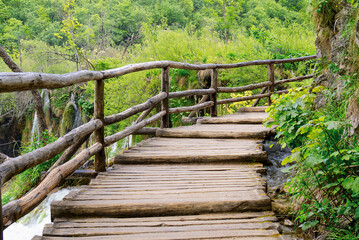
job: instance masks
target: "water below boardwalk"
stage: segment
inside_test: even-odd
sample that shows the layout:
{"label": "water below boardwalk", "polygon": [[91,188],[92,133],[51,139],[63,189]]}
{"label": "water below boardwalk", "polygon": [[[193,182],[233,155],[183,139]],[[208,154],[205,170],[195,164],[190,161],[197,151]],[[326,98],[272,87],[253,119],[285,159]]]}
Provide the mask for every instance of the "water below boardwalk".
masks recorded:
{"label": "water below boardwalk", "polygon": [[4,232],[4,240],[28,240],[32,239],[36,235],[42,235],[42,232],[45,225],[51,222],[50,210],[50,206],[53,201],[62,200],[72,189],[68,188],[66,189],[62,189],[54,193],[49,196],[37,207],[28,214],[20,219],[15,223],[9,226]]}

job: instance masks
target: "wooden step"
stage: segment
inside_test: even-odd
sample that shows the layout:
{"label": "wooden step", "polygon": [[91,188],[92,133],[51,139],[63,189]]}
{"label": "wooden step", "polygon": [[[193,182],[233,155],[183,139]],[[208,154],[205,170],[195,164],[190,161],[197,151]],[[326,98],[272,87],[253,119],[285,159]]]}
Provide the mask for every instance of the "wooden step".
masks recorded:
{"label": "wooden step", "polygon": [[264,120],[268,117],[268,114],[264,112],[239,112],[241,113],[237,113],[218,117],[207,117],[200,119],[196,120],[198,124],[262,124]]}
{"label": "wooden step", "polygon": [[242,107],[238,109],[238,112],[265,112],[267,108],[267,106],[261,106],[259,107]]}
{"label": "wooden step", "polygon": [[267,162],[267,157],[265,151],[263,151],[263,144],[258,140],[228,139],[210,139],[188,138],[182,138],[178,139],[174,138],[153,138],[143,142],[130,149],[123,152],[115,157],[115,163],[124,164],[139,164],[162,163],[213,163],[254,162]]}
{"label": "wooden step", "polygon": [[91,181],[90,186],[84,186],[82,190],[70,193],[63,201],[53,202],[51,206],[52,218],[67,217],[134,217],[143,217],[177,215],[185,215],[228,212],[259,211],[266,211],[271,209],[270,199],[264,193],[265,183],[257,172],[258,165],[231,165],[227,166],[209,165],[143,165],[139,166],[125,165],[117,165],[112,169],[100,174],[96,179]]}
{"label": "wooden step", "polygon": [[233,138],[252,139],[264,139],[270,134],[271,130],[266,128],[262,125],[258,124],[195,124],[197,125],[173,128],[163,129],[158,129],[156,133],[157,138],[158,137],[187,138],[225,138],[229,139]]}
{"label": "wooden step", "polygon": [[142,240],[197,239],[231,239],[272,240],[285,239],[285,237],[280,235],[277,229],[279,225],[276,218],[272,212],[247,212],[243,213],[230,213],[216,214],[194,215],[167,217],[133,218],[119,219],[121,218],[86,218],[76,219],[56,218],[52,224],[46,224],[42,237],[38,236],[33,239],[50,239],[48,240],[73,238],[78,239],[121,239]]}

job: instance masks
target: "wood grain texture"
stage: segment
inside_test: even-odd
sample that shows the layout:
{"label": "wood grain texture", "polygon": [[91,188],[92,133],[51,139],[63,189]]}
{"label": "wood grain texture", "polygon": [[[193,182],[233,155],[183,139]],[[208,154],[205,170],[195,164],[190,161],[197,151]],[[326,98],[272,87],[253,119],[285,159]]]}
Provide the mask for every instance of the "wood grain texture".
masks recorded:
{"label": "wood grain texture", "polygon": [[165,217],[135,218],[128,218],[124,219],[118,218],[104,218],[101,223],[97,219],[91,218],[77,219],[59,218],[55,219],[53,224],[46,224],[44,231],[44,236],[33,239],[63,239],[67,238],[86,239],[144,239],[148,240],[155,239],[162,239],[166,240],[173,239],[242,239],[260,240],[285,239],[284,236],[280,236],[278,230],[279,225],[276,218],[272,212],[246,212],[244,213],[231,213],[211,214]]}

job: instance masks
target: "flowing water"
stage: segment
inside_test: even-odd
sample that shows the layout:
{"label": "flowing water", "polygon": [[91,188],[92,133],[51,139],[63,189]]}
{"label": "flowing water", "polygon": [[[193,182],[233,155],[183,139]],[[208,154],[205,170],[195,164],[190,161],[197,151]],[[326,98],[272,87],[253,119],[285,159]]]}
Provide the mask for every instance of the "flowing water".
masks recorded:
{"label": "flowing water", "polygon": [[71,96],[70,100],[74,107],[75,113],[75,115],[73,125],[72,127],[73,129],[79,127],[81,124],[81,112],[78,106],[75,98],[75,94],[72,92],[71,91]]}
{"label": "flowing water", "polygon": [[49,196],[37,207],[28,214],[23,217],[16,222],[9,226],[4,232],[4,240],[28,240],[32,239],[36,235],[42,235],[42,232],[45,225],[51,222],[50,211],[50,206],[53,201],[62,200],[72,189],[68,188],[66,189],[62,189],[54,193]]}
{"label": "flowing water", "polygon": [[[287,168],[287,166],[282,166],[281,163],[284,158],[288,157],[291,153],[291,149],[287,148],[281,149],[281,146],[275,141],[267,141],[264,145],[266,151],[268,155],[268,159],[272,165],[267,167],[267,180],[268,188],[275,188],[279,187],[280,188],[287,180],[287,174],[282,172],[283,169]],[[274,145],[271,147],[269,146]]]}
{"label": "flowing water", "polygon": [[33,122],[31,132],[31,136],[30,140],[33,141],[34,136],[39,134],[38,121],[38,119],[36,111],[35,112]]}

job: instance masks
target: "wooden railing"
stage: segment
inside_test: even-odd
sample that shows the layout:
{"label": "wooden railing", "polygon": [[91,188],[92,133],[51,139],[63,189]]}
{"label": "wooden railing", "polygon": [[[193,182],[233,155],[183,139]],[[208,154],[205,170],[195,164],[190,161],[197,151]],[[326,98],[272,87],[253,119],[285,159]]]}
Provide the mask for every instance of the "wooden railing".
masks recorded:
{"label": "wooden railing", "polygon": [[[62,156],[49,171],[41,183],[24,196],[3,206],[2,212],[3,226],[6,227],[36,207],[46,196],[53,189],[64,179],[70,175],[90,158],[95,155],[95,172],[106,171],[106,163],[105,148],[125,137],[140,131],[145,134],[153,131],[145,131],[144,127],[156,121],[161,120],[161,128],[168,128],[170,123],[170,114],[190,112],[189,118],[193,116],[196,111],[206,108],[210,108],[210,115],[213,117],[217,116],[217,105],[263,98],[268,98],[269,105],[276,85],[312,78],[314,75],[309,75],[285,80],[275,81],[274,76],[274,64],[291,63],[315,59],[316,55],[300,58],[277,60],[268,60],[254,61],[232,64],[207,64],[201,65],[164,61],[141,63],[128,65],[120,68],[102,71],[82,71],[61,75],[41,73],[0,73],[0,93],[46,88],[51,89],[60,88],[90,81],[95,81],[94,119],[62,136],[58,140],[32,152],[13,158],[9,158],[0,165],[1,186],[13,177],[22,172],[46,161],[63,152]],[[161,68],[161,92],[143,103],[132,107],[120,113],[109,116],[104,116],[104,89],[105,79],[117,77],[131,73],[156,68]],[[239,87],[230,88],[226,87],[218,87],[218,70],[223,69],[239,68],[254,65],[268,65],[268,81],[260,83]],[[207,89],[200,89],[169,93],[169,68],[175,68],[193,70],[211,70],[211,87]],[[139,113],[142,113],[133,125],[126,128],[122,131],[107,137],[104,136],[104,127],[124,120]],[[204,96],[197,105],[173,108],[169,108],[169,99],[191,96],[198,95]],[[261,94],[250,96],[217,100],[218,93],[235,93],[262,88]],[[70,159],[93,132],[95,137],[95,144],[83,150],[72,159]],[[146,118],[157,104],[161,104],[161,111],[151,117]],[[278,92],[282,94],[286,90]]]}

